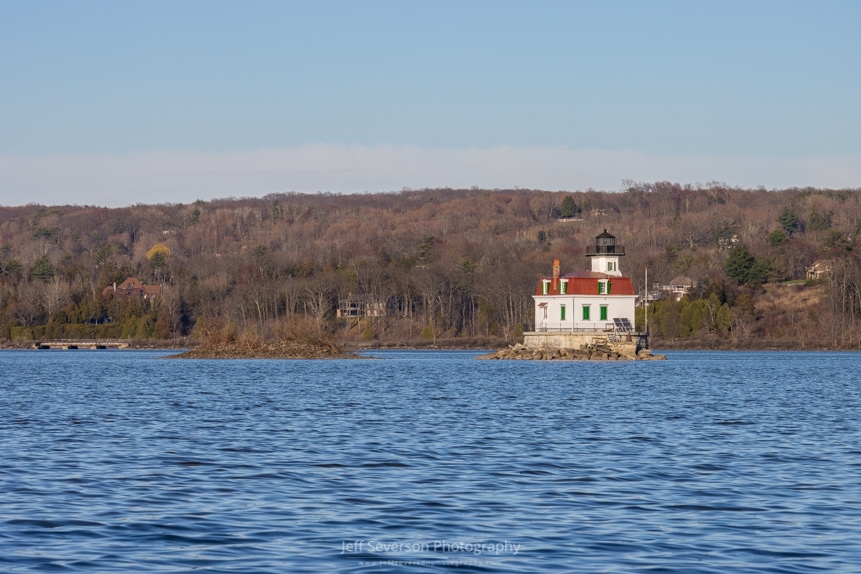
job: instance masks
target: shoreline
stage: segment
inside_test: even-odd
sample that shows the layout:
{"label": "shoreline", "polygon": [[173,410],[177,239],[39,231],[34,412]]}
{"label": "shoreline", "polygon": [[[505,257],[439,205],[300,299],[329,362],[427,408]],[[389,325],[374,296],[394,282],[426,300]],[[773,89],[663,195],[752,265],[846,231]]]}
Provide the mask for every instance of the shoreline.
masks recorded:
{"label": "shoreline", "polygon": [[[859,352],[861,348],[853,346],[821,346],[803,345],[796,342],[777,340],[762,340],[756,343],[732,343],[728,341],[705,341],[691,342],[680,340],[653,340],[652,351],[720,351],[815,352]],[[390,342],[371,342],[337,341],[332,342],[343,354],[349,356],[363,351],[386,350],[425,351],[498,351],[518,343],[500,342],[496,344],[478,344],[474,343],[458,344],[450,340],[436,344],[412,341]],[[181,344],[137,343],[131,340],[127,346],[121,350],[196,352],[200,350],[200,344]],[[23,350],[41,350],[32,348],[33,342],[22,343],[0,342],[0,351]],[[260,348],[269,346],[274,343],[259,343]],[[92,350],[84,348],[76,350]]]}

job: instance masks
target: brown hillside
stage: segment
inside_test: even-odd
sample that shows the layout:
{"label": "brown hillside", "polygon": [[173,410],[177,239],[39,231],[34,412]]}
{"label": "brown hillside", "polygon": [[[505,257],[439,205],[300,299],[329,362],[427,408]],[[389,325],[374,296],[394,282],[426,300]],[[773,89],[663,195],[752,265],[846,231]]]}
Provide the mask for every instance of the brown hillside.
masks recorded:
{"label": "brown hillside", "polygon": [[[140,205],[116,209],[81,206],[44,206],[0,207],[0,341],[75,338],[115,338],[168,341],[200,334],[202,323],[232,325],[240,335],[249,330],[262,340],[277,340],[276,325],[299,320],[312,322],[316,335],[367,342],[491,340],[510,344],[534,326],[532,295],[537,278],[548,273],[553,259],[560,259],[565,273],[589,267],[583,251],[605,227],[626,247],[622,270],[641,294],[647,268],[651,289],[678,276],[690,277],[696,286],[685,304],[667,303],[655,307],[655,334],[666,340],[707,340],[741,347],[768,339],[807,348],[812,343],[849,348],[857,345],[861,310],[861,266],[856,245],[861,228],[861,190],[789,189],[774,191],[735,188],[716,183],[697,185],[659,182],[628,184],[619,192],[522,190],[432,189],[370,194],[275,194],[261,198],[227,199],[183,205]],[[774,284],[806,278],[808,268],[818,259],[835,269],[817,289],[818,303],[805,289]],[[147,299],[113,289],[131,277],[142,282]],[[341,305],[352,306],[345,317]]]}

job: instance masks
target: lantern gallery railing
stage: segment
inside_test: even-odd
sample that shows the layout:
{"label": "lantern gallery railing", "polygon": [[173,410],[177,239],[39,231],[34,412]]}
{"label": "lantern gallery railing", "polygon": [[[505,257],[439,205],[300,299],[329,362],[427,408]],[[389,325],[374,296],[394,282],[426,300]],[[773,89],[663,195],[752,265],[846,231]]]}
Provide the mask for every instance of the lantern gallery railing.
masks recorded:
{"label": "lantern gallery railing", "polygon": [[621,245],[615,245],[597,246],[593,245],[586,248],[586,256],[605,255],[625,255],[625,247]]}
{"label": "lantern gallery railing", "polygon": [[627,318],[614,318],[612,323],[606,323],[603,327],[567,327],[549,326],[542,324],[536,328],[536,332],[569,333],[605,333],[610,332],[618,334],[634,333],[634,327]]}

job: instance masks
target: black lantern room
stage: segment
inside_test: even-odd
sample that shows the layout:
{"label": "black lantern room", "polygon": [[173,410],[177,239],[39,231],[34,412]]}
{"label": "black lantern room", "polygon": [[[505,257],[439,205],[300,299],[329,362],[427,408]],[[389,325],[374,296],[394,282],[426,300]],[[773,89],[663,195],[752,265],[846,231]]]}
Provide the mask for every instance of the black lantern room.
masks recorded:
{"label": "black lantern room", "polygon": [[603,233],[597,235],[594,247],[588,250],[587,255],[591,256],[600,255],[614,255],[619,256],[624,255],[624,248],[616,245],[616,238],[604,229]]}

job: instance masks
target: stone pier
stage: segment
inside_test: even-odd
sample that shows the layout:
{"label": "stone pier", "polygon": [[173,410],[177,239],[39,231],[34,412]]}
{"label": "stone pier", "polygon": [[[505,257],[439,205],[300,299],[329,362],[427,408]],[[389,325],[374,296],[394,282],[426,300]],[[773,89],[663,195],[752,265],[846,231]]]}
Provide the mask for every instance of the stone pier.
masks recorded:
{"label": "stone pier", "polygon": [[554,333],[542,332],[529,332],[524,334],[524,342],[477,358],[482,359],[535,360],[583,360],[602,361],[633,360],[666,360],[666,355],[654,355],[648,347],[648,336],[644,333],[628,333],[619,335],[603,332]]}

